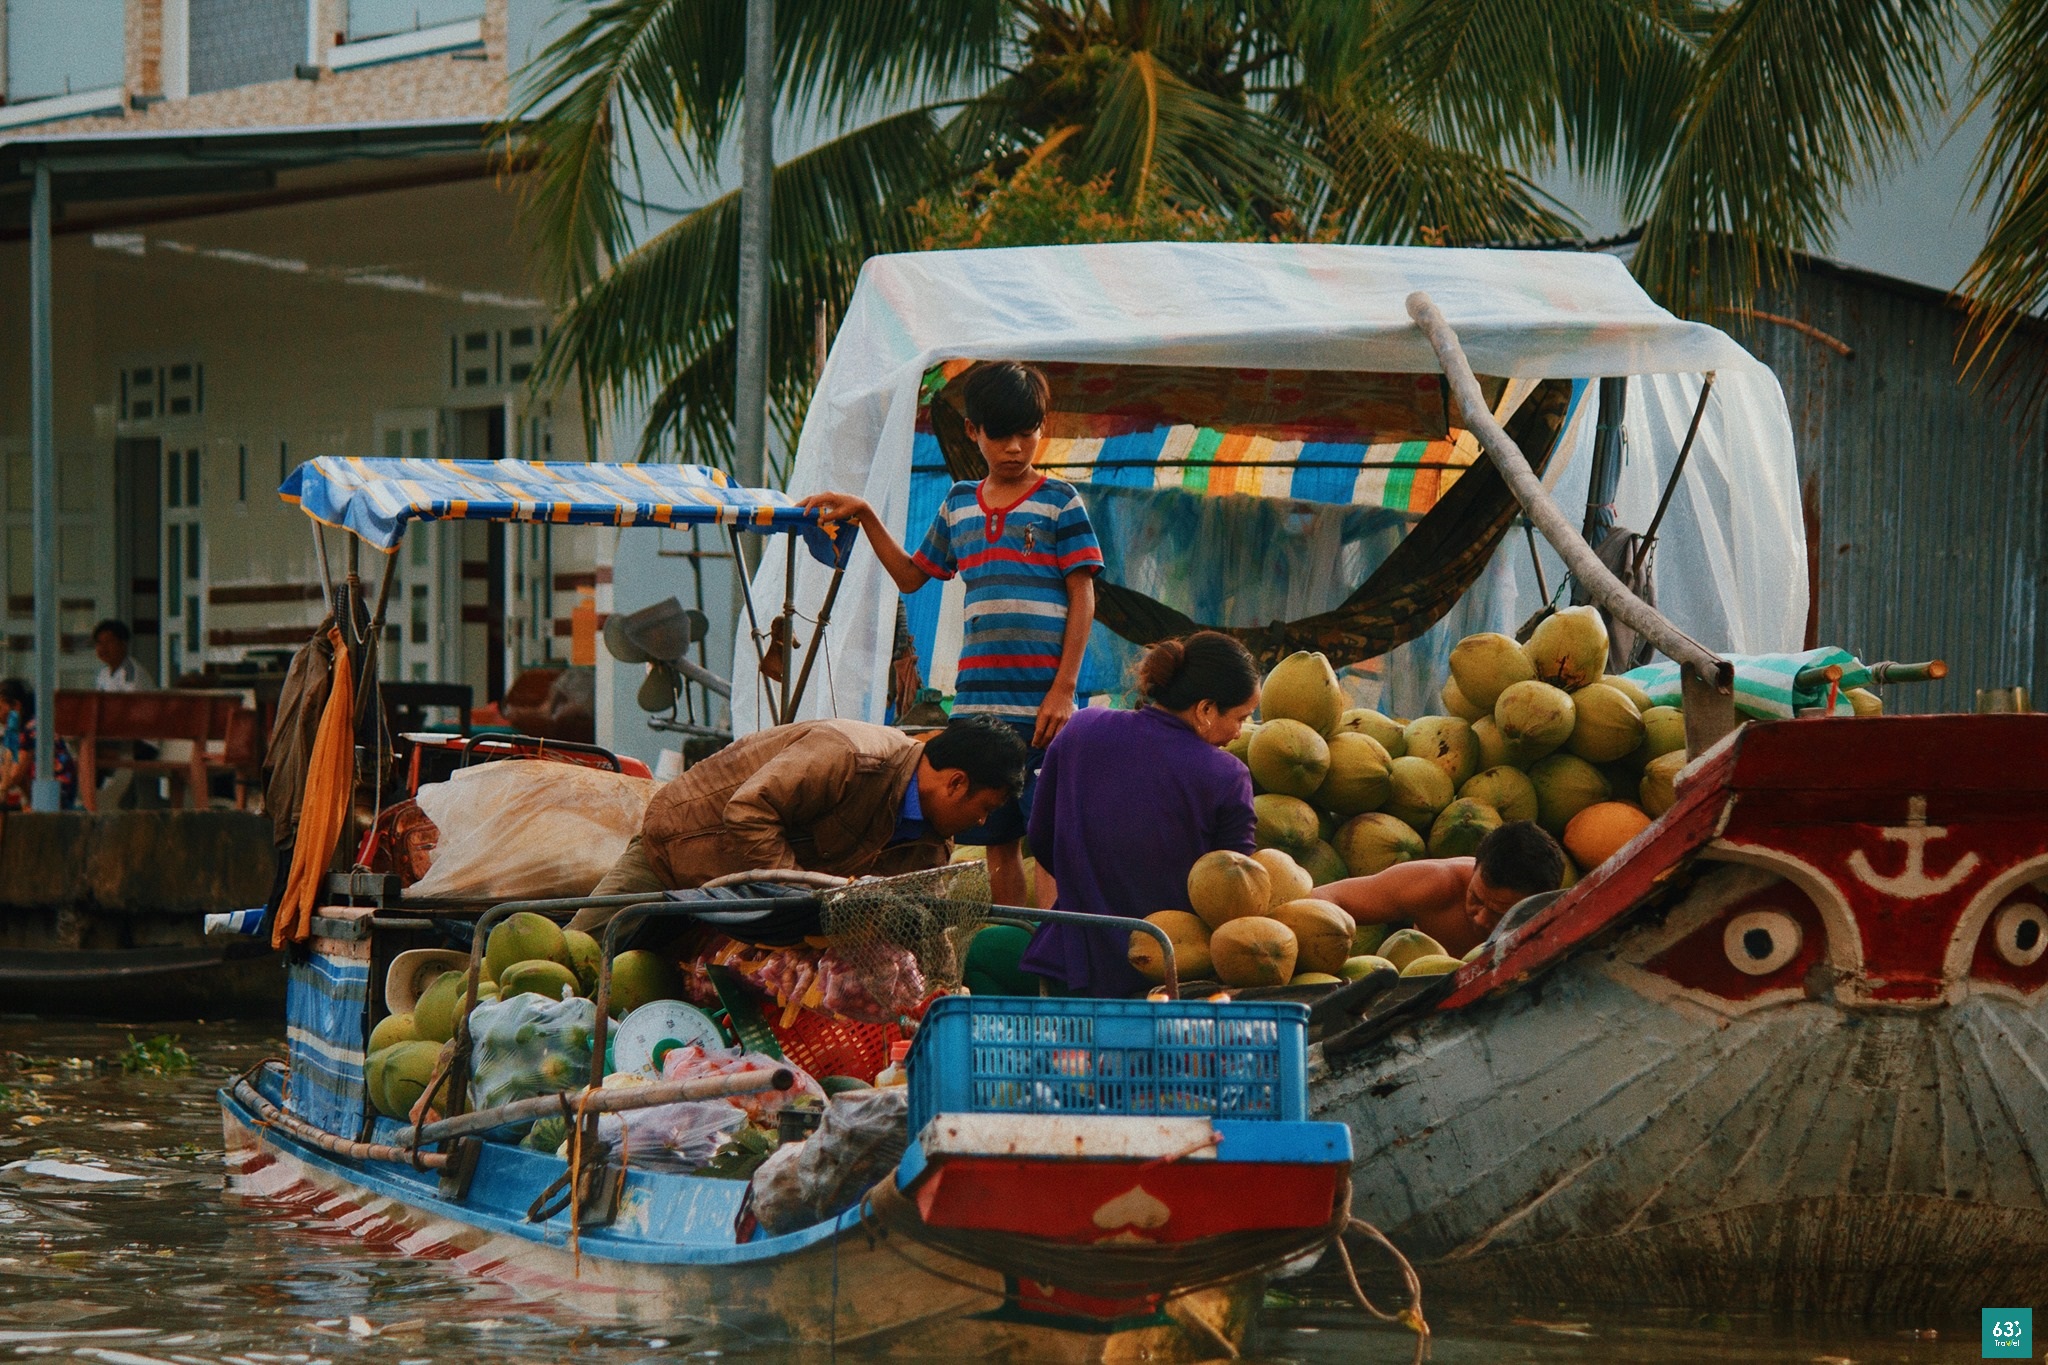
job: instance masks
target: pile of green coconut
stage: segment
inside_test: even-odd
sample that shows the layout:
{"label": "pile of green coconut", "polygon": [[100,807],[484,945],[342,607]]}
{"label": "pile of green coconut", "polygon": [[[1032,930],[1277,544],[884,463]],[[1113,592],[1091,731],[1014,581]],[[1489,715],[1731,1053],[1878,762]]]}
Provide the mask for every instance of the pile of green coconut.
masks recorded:
{"label": "pile of green coconut", "polygon": [[[364,1068],[367,1094],[376,1112],[395,1119],[412,1118],[470,1006],[466,971],[449,970],[437,977],[419,996],[412,1010],[389,1014],[376,1025],[369,1038]],[[529,992],[550,1001],[573,997],[595,998],[603,949],[594,937],[573,929],[565,930],[543,915],[519,911],[495,926],[487,938],[476,1002],[504,1000]],[[654,952],[635,948],[613,957],[608,1012],[620,1018],[647,1000],[673,998],[681,992],[676,968]],[[445,1081],[427,1103],[430,1110],[446,1112]]]}

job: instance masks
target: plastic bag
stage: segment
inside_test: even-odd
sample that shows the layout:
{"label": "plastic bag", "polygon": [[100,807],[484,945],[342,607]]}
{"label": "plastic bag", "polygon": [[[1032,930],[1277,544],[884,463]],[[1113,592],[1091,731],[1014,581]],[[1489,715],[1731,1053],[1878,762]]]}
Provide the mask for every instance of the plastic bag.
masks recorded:
{"label": "plastic bag", "polygon": [[[483,1000],[472,1010],[471,1092],[475,1109],[481,1110],[541,1095],[580,1089],[589,1079],[596,1008],[591,1000],[575,997],[551,1002],[529,991],[502,1001]],[[531,1120],[494,1129],[491,1137],[517,1142],[534,1126]]]}
{"label": "plastic bag", "polygon": [[657,783],[583,765],[537,760],[503,760],[457,771],[448,781],[421,786],[415,800],[440,833],[427,872],[408,889],[414,897],[460,900],[497,900],[585,895],[608,873],[639,828]]}
{"label": "plastic bag", "polygon": [[784,1026],[796,1009],[812,1009],[856,1023],[892,1024],[902,1015],[915,1012],[928,993],[924,977],[913,955],[906,949],[884,945],[863,946],[856,964],[829,947],[762,948],[733,942],[710,955],[709,964],[728,966],[751,988],[785,1009]]}
{"label": "plastic bag", "polygon": [[728,1138],[747,1121],[746,1112],[734,1105],[721,1100],[677,1103],[600,1115],[598,1135],[614,1159],[632,1169],[691,1173],[708,1163]]}
{"label": "plastic bag", "polygon": [[799,1095],[809,1095],[822,1103],[826,1096],[816,1081],[793,1063],[758,1053],[745,1053],[737,1049],[710,1051],[696,1044],[669,1050],[663,1058],[662,1079],[668,1082],[759,1070],[769,1072],[779,1069],[791,1070],[796,1078],[796,1085],[789,1091],[767,1090],[731,1096],[726,1102],[745,1113],[756,1122],[771,1123],[786,1103]]}
{"label": "plastic bag", "polygon": [[907,1148],[908,1088],[899,1086],[845,1093],[829,1101],[819,1131],[802,1142],[783,1145],[752,1178],[752,1209],[761,1227],[773,1235],[819,1224],[855,1205],[868,1190],[891,1175]]}

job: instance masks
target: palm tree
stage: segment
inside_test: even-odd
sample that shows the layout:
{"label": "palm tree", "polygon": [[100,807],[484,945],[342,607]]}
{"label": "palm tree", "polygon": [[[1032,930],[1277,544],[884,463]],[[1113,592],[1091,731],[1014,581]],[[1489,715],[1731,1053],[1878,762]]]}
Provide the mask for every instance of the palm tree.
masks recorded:
{"label": "palm tree", "polygon": [[[839,128],[838,135],[775,168],[773,213],[771,407],[785,436],[792,435],[809,389],[811,308],[842,306],[865,257],[918,244],[921,200],[978,189],[1051,161],[1070,182],[1103,184],[1136,215],[1153,196],[1255,236],[1310,234],[1350,241],[1480,243],[1567,237],[1579,225],[1518,169],[1559,161],[1611,190],[1643,229],[1633,268],[1655,297],[1688,316],[1740,307],[1788,270],[1794,250],[1825,250],[1852,185],[1895,164],[1937,117],[1945,62],[1987,0],[1336,0],[780,0],[776,51],[780,115]],[[577,381],[589,413],[620,397],[648,404],[641,453],[675,446],[710,463],[729,459],[738,196],[723,195],[636,245],[630,212],[642,143],[623,131],[637,125],[683,171],[707,174],[732,136],[740,105],[742,0],[600,0],[530,68],[515,117],[540,167],[531,205],[567,312],[551,341],[539,382]],[[1989,359],[2015,318],[2048,302],[2048,8],[2035,0],[1999,0],[1973,67],[1995,119],[1977,171],[1994,230],[1967,279],[1978,360]]]}
{"label": "palm tree", "polygon": [[[782,0],[776,9],[779,114],[845,131],[775,168],[772,211],[771,406],[785,437],[792,435],[810,386],[810,312],[820,302],[839,309],[868,255],[917,246],[920,201],[1052,159],[1076,184],[1101,179],[1134,212],[1155,197],[1238,224],[1246,236],[1311,231],[1326,222],[1377,240],[1513,240],[1570,231],[1570,219],[1514,169],[1420,137],[1386,142],[1390,114],[1355,110],[1335,82],[1313,77],[1358,31],[1348,5],[1330,0],[1146,3],[1141,0]],[[539,383],[578,382],[589,413],[621,397],[648,405],[640,453],[679,447],[695,459],[722,464],[730,457],[738,194],[720,196],[637,245],[631,215],[642,144],[624,131],[638,124],[683,172],[707,174],[735,131],[742,61],[740,0],[603,0],[545,51],[530,70],[514,119],[540,168],[532,199],[549,267],[569,302],[540,370]]]}

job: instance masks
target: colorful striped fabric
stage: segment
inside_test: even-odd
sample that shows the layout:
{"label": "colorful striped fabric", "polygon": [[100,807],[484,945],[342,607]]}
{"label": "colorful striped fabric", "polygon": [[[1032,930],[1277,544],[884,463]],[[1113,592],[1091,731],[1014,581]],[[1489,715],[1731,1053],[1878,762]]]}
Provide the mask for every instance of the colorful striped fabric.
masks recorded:
{"label": "colorful striped fabric", "polygon": [[[288,967],[286,1008],[290,1082],[284,1108],[327,1132],[353,1139],[362,1131],[369,1111],[363,1069],[366,1040],[369,964],[366,944],[334,944],[335,951],[294,952]],[[363,950],[359,958],[345,954],[358,946]]]}
{"label": "colorful striped fabric", "polygon": [[396,548],[407,522],[418,520],[475,520],[623,526],[727,525],[756,533],[799,533],[813,557],[826,565],[843,566],[857,535],[854,525],[823,527],[814,513],[802,511],[782,492],[736,487],[724,472],[698,465],[388,459],[322,456],[291,471],[279,495],[324,524],[343,526],[382,551]]}
{"label": "colorful striped fabric", "polygon": [[[1446,440],[1374,443],[1364,439],[1333,439],[1338,433],[1313,433],[1306,438],[1242,430],[1180,424],[1117,433],[1049,435],[1040,449],[1038,467],[1075,484],[1180,491],[1209,497],[1235,494],[1384,508],[1420,516],[1428,511],[1483,454],[1469,432],[1454,428]],[[1113,426],[1114,419],[1066,416],[1058,426]]]}
{"label": "colorful striped fabric", "polygon": [[1045,477],[1025,496],[1007,507],[991,508],[982,502],[980,483],[957,482],[944,499],[913,562],[928,575],[943,580],[958,574],[965,580],[964,624],[954,714],[992,714],[1012,720],[1032,720],[1053,684],[1061,658],[1068,603],[1066,579],[1072,573],[1100,571],[1103,557],[1086,511],[1072,484]]}
{"label": "colorful striped fabric", "polygon": [[[1837,687],[1833,714],[1853,715],[1853,707],[1844,694],[1849,689],[1869,684],[1870,670],[1845,649],[1824,647],[1798,653],[1723,656],[1735,667],[1734,706],[1739,714],[1765,719],[1789,719],[1805,708],[1827,706],[1829,687],[1805,688],[1796,687],[1796,674],[1809,667],[1841,664],[1845,672]],[[1680,665],[1661,660],[1622,675],[1644,688],[1655,705],[1683,706]]]}

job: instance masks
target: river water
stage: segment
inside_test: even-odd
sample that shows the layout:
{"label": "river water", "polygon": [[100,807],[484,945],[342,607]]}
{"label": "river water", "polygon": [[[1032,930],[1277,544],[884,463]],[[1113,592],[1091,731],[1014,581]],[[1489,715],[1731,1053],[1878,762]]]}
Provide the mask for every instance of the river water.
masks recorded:
{"label": "river water", "polygon": [[[460,1278],[448,1267],[380,1252],[223,1193],[217,1085],[261,1058],[283,1053],[281,1028],[246,1024],[171,1025],[193,1066],[169,1076],[125,1072],[117,1061],[133,1038],[148,1041],[159,1029],[0,1018],[0,1359],[82,1360],[97,1365],[312,1365],[463,1365],[561,1361],[781,1360],[793,1353],[710,1336],[649,1338],[519,1300],[495,1285]],[[1571,1305],[1449,1301],[1427,1300],[1439,1365],[1485,1362],[1733,1362],[1799,1365],[1876,1365],[1977,1360],[1977,1342],[1952,1332],[1930,1341],[1895,1326],[1880,1330],[1821,1323],[1590,1309]],[[1334,1285],[1313,1277],[1284,1285],[1293,1301],[1269,1304],[1249,1358],[1275,1362],[1392,1364],[1410,1359],[1412,1338],[1337,1303]],[[133,1179],[78,1180],[81,1165]]]}

